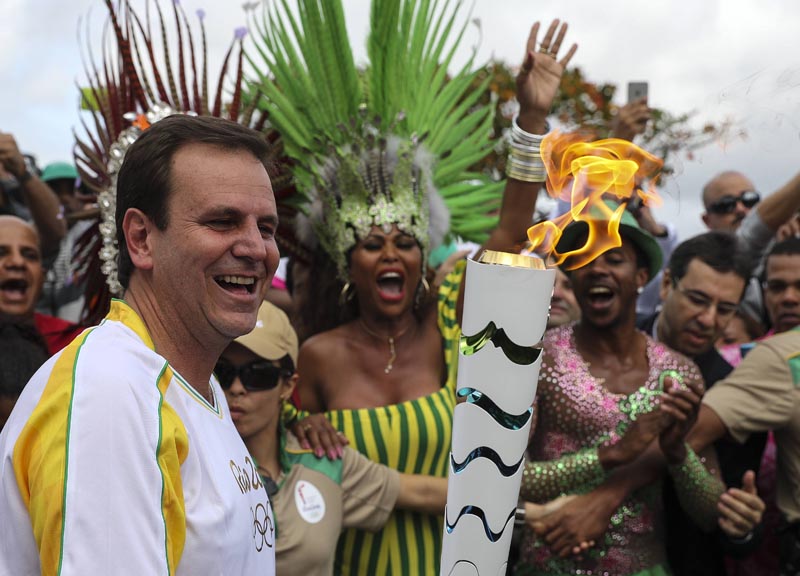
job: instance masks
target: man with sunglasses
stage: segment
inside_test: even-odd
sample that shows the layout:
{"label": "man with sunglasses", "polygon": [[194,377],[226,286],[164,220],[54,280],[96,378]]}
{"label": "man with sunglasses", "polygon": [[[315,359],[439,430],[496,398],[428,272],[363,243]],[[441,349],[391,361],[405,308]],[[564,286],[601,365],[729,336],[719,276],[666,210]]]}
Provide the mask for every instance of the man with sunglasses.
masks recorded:
{"label": "man with sunglasses", "polygon": [[[672,253],[661,282],[662,309],[654,315],[639,320],[638,326],[653,337],[692,359],[698,366],[708,389],[729,374],[733,369],[714,348],[714,344],[738,309],[750,272],[748,261],[734,235],[723,232],[709,232],[684,241]],[[667,550],[671,567],[674,573],[688,576],[696,574],[725,576],[724,553],[740,556],[752,550],[756,542],[751,537],[744,542],[735,530],[730,531],[732,538],[722,531],[712,534],[703,533],[681,510],[674,489],[667,483],[664,496],[667,515]],[[728,486],[744,485],[745,489],[736,493],[742,504],[752,506],[747,512],[754,519],[760,516],[763,504],[755,493],[753,471],[757,473],[766,439],[766,433],[754,435],[742,446],[724,439],[715,443],[723,478]]]}
{"label": "man with sunglasses", "polygon": [[743,243],[743,247],[756,261],[761,259],[779,228],[788,222],[800,209],[800,174],[796,175],[783,186],[762,200],[752,181],[740,172],[727,171],[717,175],[704,186],[702,196],[705,211],[702,215],[703,221],[710,230],[735,233]]}
{"label": "man with sunglasses", "polygon": [[[702,196],[705,211],[702,215],[703,221],[710,230],[735,233],[741,243],[741,249],[745,251],[755,274],[759,271],[766,252],[781,227],[787,224],[800,209],[800,173],[796,175],[783,186],[762,200],[752,181],[743,174],[735,171],[726,171],[717,175],[704,186]],[[744,312],[757,319],[764,319],[764,304],[758,280],[750,278],[741,306]]]}
{"label": "man with sunglasses", "polygon": [[703,189],[703,203],[706,211],[702,216],[703,221],[710,230],[734,232],[738,229],[744,219],[761,199],[760,195],[751,180],[741,173],[733,171],[727,171],[718,175],[708,182]]}
{"label": "man with sunglasses", "polygon": [[103,323],[85,331],[41,368],[25,387],[0,437],[0,574],[275,574],[274,533],[270,532],[271,509],[267,493],[247,467],[250,456],[230,417],[223,392],[212,374],[217,358],[233,339],[254,329],[260,305],[278,265],[276,204],[266,167],[269,147],[263,135],[228,120],[175,114],[152,124],[127,150],[116,181],[116,237],[119,245],[118,278],[124,289],[124,300],[114,300]]}

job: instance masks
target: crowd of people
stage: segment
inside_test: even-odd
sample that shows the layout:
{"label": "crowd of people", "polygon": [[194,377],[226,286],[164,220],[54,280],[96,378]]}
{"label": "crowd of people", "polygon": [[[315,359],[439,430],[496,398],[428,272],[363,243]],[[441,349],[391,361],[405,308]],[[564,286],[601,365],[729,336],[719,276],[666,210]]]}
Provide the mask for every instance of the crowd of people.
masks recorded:
{"label": "crowd of people", "polygon": [[[461,16],[457,7],[434,8],[409,0],[396,6],[375,0],[367,70],[353,63],[343,22],[313,2],[302,2],[301,17],[270,7],[265,20],[284,29],[259,28],[258,48],[272,68],[235,82],[271,120],[265,129],[188,98],[153,92],[129,57],[132,43],[119,28],[115,47],[128,68],[119,68],[136,97],[136,133],[103,134],[95,172],[85,158],[37,168],[10,133],[0,138],[0,574],[436,574],[439,570],[456,402],[466,260],[483,250],[523,252],[546,171],[541,144],[563,73],[576,53],[566,23],[534,24],[523,49],[504,182],[469,171],[494,145],[486,131],[494,110],[475,102],[471,65],[445,79],[448,57],[439,50],[418,52],[412,47],[446,42],[448,32],[424,23]],[[682,240],[644,204],[609,194],[563,230],[555,248],[562,254],[579,248],[618,215],[619,239],[578,267],[557,269],[520,492],[520,508],[507,573],[523,575],[800,575],[800,173],[764,197],[747,175],[728,170],[712,176],[702,190],[704,233]],[[650,119],[645,99],[619,107],[613,136],[632,143]],[[98,291],[89,270],[102,264],[122,289]],[[115,212],[105,220],[97,187],[113,194]],[[121,165],[110,165],[115,137],[126,146]],[[330,49],[339,59],[334,66],[318,66]],[[105,318],[95,326],[85,320],[100,307]],[[161,117],[151,111],[166,99],[171,112]],[[422,81],[429,96],[408,87]],[[470,251],[451,238],[473,242]]]}

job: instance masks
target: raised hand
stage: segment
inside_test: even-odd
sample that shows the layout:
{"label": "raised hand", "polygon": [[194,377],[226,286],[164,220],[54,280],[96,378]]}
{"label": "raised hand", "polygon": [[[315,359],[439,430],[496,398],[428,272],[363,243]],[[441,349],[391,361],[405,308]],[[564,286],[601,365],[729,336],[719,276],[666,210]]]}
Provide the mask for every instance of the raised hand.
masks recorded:
{"label": "raised hand", "polygon": [[18,178],[25,172],[26,167],[23,155],[19,151],[15,138],[12,134],[0,132],[0,162],[6,171]]}
{"label": "raised hand", "polygon": [[636,135],[641,134],[645,131],[647,123],[651,117],[651,111],[647,104],[647,98],[642,98],[626,104],[620,107],[611,124],[613,138],[614,137],[632,141]]}
{"label": "raised hand", "polygon": [[526,130],[534,129],[525,125],[528,119],[537,121],[544,118],[549,113],[552,103],[559,88],[562,75],[564,71],[577,49],[577,44],[573,44],[559,61],[558,56],[569,25],[556,19],[550,25],[537,50],[537,38],[541,27],[539,21],[533,24],[527,43],[525,59],[516,80],[517,88],[517,99],[520,105],[519,121],[520,127]]}

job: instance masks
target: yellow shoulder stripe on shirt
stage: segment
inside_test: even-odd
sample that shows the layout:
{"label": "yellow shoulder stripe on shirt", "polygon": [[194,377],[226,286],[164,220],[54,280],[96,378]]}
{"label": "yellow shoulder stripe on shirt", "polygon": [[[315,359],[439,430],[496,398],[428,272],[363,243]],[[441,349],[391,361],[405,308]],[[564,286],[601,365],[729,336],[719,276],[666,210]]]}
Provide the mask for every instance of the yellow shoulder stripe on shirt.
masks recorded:
{"label": "yellow shoulder stripe on shirt", "polygon": [[180,418],[173,408],[164,401],[164,396],[173,376],[172,370],[166,362],[156,383],[160,394],[159,409],[159,436],[156,456],[162,479],[161,488],[161,511],[165,529],[165,553],[168,565],[168,575],[174,575],[185,545],[186,529],[185,505],[180,468],[188,454],[188,436]]}
{"label": "yellow shoulder stripe on shirt", "polygon": [[112,321],[117,321],[122,323],[127,327],[135,332],[145,345],[152,350],[156,350],[153,341],[141,317],[124,301],[120,299],[112,299],[109,312],[105,319]]}
{"label": "yellow shoulder stripe on shirt", "polygon": [[68,469],[70,421],[74,391],[74,371],[81,348],[93,330],[87,330],[73,341],[61,354],[54,366],[39,402],[19,435],[14,447],[13,464],[18,488],[28,510],[35,539],[40,553],[41,570],[42,576],[59,574],[61,565],[66,502],[67,473]]}

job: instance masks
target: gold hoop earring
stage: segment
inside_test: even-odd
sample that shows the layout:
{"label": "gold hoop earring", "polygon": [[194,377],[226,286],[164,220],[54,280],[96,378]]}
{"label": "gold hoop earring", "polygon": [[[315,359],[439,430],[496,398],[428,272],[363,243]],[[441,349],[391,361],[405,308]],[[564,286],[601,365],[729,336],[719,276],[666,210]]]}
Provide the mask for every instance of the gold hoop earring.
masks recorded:
{"label": "gold hoop earring", "polygon": [[427,302],[430,296],[430,286],[426,278],[422,276],[416,292],[414,303],[415,310],[422,305]]}
{"label": "gold hoop earring", "polygon": [[342,306],[351,301],[352,301],[355,295],[355,291],[353,289],[351,292],[352,285],[348,280],[343,287],[340,293],[339,300],[339,304]]}

